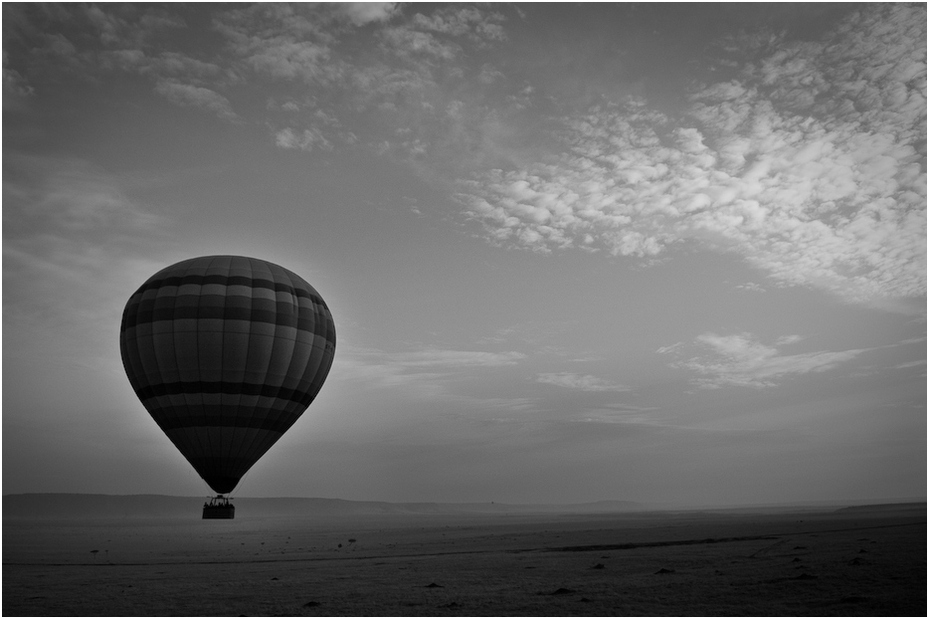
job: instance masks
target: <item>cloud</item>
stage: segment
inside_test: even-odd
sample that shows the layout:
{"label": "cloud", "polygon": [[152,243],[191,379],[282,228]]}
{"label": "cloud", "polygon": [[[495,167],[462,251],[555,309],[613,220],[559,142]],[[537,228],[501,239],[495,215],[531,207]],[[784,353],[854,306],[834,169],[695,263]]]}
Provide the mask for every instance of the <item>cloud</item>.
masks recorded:
{"label": "cloud", "polygon": [[136,6],[126,5],[105,8],[98,5],[74,6],[78,19],[83,18],[91,25],[91,32],[95,32],[100,42],[110,47],[135,48],[147,45],[160,31],[185,27],[183,20],[160,7],[140,5]]}
{"label": "cloud", "polygon": [[575,419],[579,422],[589,422],[631,424],[646,424],[654,426],[663,425],[655,415],[662,410],[658,407],[647,407],[624,404],[615,404],[613,405],[599,406],[586,411]]}
{"label": "cloud", "polygon": [[430,33],[400,26],[387,29],[381,32],[381,43],[382,49],[408,61],[414,61],[418,59],[442,61],[448,61],[454,59],[461,50],[460,46],[452,42],[442,41]]}
{"label": "cloud", "polygon": [[4,189],[4,239],[14,243],[28,243],[36,240],[38,236],[50,234],[55,236],[86,239],[88,243],[101,244],[119,237],[121,233],[157,227],[158,218],[143,211],[128,198],[118,179],[80,159],[52,158],[40,158],[8,151],[5,158]]}
{"label": "cloud", "polygon": [[[228,99],[215,91],[236,79],[214,62],[200,60],[177,50],[173,35],[187,27],[182,18],[159,7],[139,5],[115,5],[63,5],[35,10],[26,7],[17,17],[15,31],[17,58],[22,65],[41,78],[49,74],[67,72],[69,78],[97,81],[107,78],[113,72],[125,72],[144,76],[155,82],[154,91],[176,105],[204,109],[227,121],[239,121]],[[20,75],[12,70],[11,77]],[[28,53],[28,62],[22,58]]]}
{"label": "cloud", "polygon": [[390,20],[398,11],[398,4],[395,2],[371,2],[357,3],[354,2],[350,3],[341,3],[336,6],[341,10],[354,25],[360,26],[374,22],[382,22]]}
{"label": "cloud", "polygon": [[[362,144],[376,152],[429,168],[470,150],[479,142],[482,122],[488,111],[470,101],[461,101],[458,94],[469,91],[463,79],[468,71],[468,53],[503,40],[502,14],[478,8],[441,7],[405,15],[411,10],[384,5],[359,4],[355,5],[318,5],[258,5],[216,13],[214,23],[232,53],[228,71],[244,80],[273,83],[275,88],[296,93],[311,87],[312,95],[288,106],[287,120],[268,119],[276,145],[284,148],[314,151],[326,142],[334,148]],[[363,140],[354,133],[337,127],[364,126],[366,135]]]}
{"label": "cloud", "polygon": [[347,27],[348,11],[337,4],[316,6],[299,4],[260,3],[245,7],[215,13],[213,19],[214,28],[222,35],[232,56],[227,58],[231,70],[241,75],[300,82],[318,87],[339,85],[346,71],[346,63],[334,54],[333,47]]}
{"label": "cloud", "polygon": [[330,60],[330,52],[327,46],[311,42],[283,39],[254,42],[245,61],[255,72],[269,75],[274,78],[299,79],[309,82],[326,82],[337,78],[337,74]]}
{"label": "cloud", "polygon": [[894,366],[893,365],[893,369],[905,369],[907,368],[925,366],[927,362],[926,358],[914,361],[901,363]]}
{"label": "cloud", "polygon": [[[19,43],[37,35],[45,41],[46,49],[32,49],[43,54],[48,51],[67,56],[82,56],[87,68],[91,67],[94,53],[101,50],[134,49],[145,49],[153,45],[160,37],[171,34],[187,26],[183,18],[162,6],[129,3],[102,5],[65,3],[58,5],[23,5],[4,9],[4,45],[9,41]],[[65,36],[65,32],[73,36]]]}
{"label": "cloud", "polygon": [[107,70],[121,70],[151,77],[157,80],[176,78],[198,83],[203,83],[213,80],[221,81],[223,69],[215,63],[207,62],[176,52],[162,52],[151,56],[141,49],[102,50],[97,56],[97,66]]}
{"label": "cloud", "polygon": [[[178,48],[175,35],[188,27],[179,12],[146,5],[30,5],[12,10],[4,56],[4,88],[21,102],[43,73],[68,71],[96,79],[118,70],[150,78],[156,92],[174,105],[203,110],[232,123],[251,107],[234,98],[244,84],[273,89],[269,97],[285,104],[263,106],[270,140],[282,149],[317,152],[358,145],[410,164],[420,173],[444,182],[453,174],[461,209],[491,243],[548,253],[575,250],[631,257],[646,264],[674,257],[679,248],[699,247],[734,254],[769,276],[764,286],[804,286],[834,293],[849,302],[877,305],[925,295],[926,237],[924,6],[893,3],[863,7],[818,40],[805,41],[754,33],[724,41],[715,48],[743,62],[725,70],[732,78],[695,87],[682,113],[659,112],[645,98],[614,99],[579,111],[558,103],[508,65],[509,76],[481,56],[484,47],[506,42],[505,15],[487,7],[444,5],[421,10],[419,5],[258,3],[210,10],[215,37],[195,50]],[[531,123],[523,112],[534,106]]]}
{"label": "cloud", "polygon": [[400,388],[423,397],[449,396],[446,386],[449,381],[470,376],[475,370],[513,366],[526,358],[525,354],[514,351],[500,352],[474,351],[426,348],[418,350],[392,353],[373,349],[352,349],[338,356],[339,376],[356,384],[363,384],[369,388]]}
{"label": "cloud", "polygon": [[458,37],[465,36],[477,42],[492,41],[502,41],[507,37],[501,23],[506,19],[500,12],[487,13],[475,7],[463,7],[449,6],[440,8],[427,15],[420,13],[415,14],[411,22],[412,27],[420,30],[435,32]]}
{"label": "cloud", "polygon": [[[141,282],[164,264],[154,258],[170,252],[171,241],[166,232],[170,222],[150,213],[130,196],[131,185],[119,177],[81,159],[50,157],[40,158],[9,151],[4,153],[3,210],[4,335],[15,349],[31,351],[48,342],[49,334],[69,334],[53,345],[58,362],[94,363],[97,354],[111,364],[114,325],[118,325],[123,304],[131,293],[132,282]],[[70,340],[82,340],[82,347],[69,348]],[[13,343],[21,339],[21,348]]]}
{"label": "cloud", "polygon": [[628,387],[593,376],[567,372],[561,372],[559,373],[541,373],[537,375],[536,381],[540,383],[549,384],[579,390],[592,392],[615,391],[629,391]]}
{"label": "cloud", "polygon": [[[736,386],[758,388],[772,387],[785,378],[830,370],[857,357],[867,349],[856,349],[841,351],[821,351],[792,354],[782,354],[777,347],[763,344],[750,334],[744,333],[724,336],[706,332],[696,338],[694,345],[702,354],[675,362],[670,366],[690,371],[700,376],[690,381],[703,388],[714,389],[726,386]],[[802,338],[796,335],[780,337],[776,342],[776,346],[788,346],[799,342]],[[682,343],[660,349],[659,353],[681,353]]]}
{"label": "cloud", "polygon": [[757,65],[746,66],[739,78],[697,89],[685,113],[677,118],[650,108],[643,98],[595,106],[583,115],[562,117],[549,130],[561,139],[566,151],[552,160],[485,171],[460,182],[459,198],[468,217],[480,224],[491,243],[547,252],[572,248],[649,259],[687,243],[739,255],[783,286],[809,286],[834,293],[850,302],[865,303],[880,299],[920,297],[926,292],[925,63],[925,7],[893,4],[870,7],[859,12],[822,40],[768,48]]}
{"label": "cloud", "polygon": [[534,409],[538,406],[538,402],[531,398],[520,397],[502,398],[484,397],[486,398],[470,397],[461,397],[461,401],[470,407],[477,407],[485,410],[510,412],[523,411],[530,411]]}
{"label": "cloud", "polygon": [[658,348],[655,352],[658,354],[668,354],[676,351],[680,349],[685,344],[682,342],[678,342],[671,345]]}
{"label": "cloud", "polygon": [[[505,40],[503,13],[481,7],[441,6],[426,8],[385,3],[336,3],[308,4],[260,3],[193,11],[141,5],[52,5],[10,9],[15,25],[6,29],[10,61],[5,64],[6,92],[28,92],[28,84],[68,71],[68,78],[108,81],[116,71],[150,78],[156,93],[175,105],[205,110],[226,121],[238,121],[244,110],[255,110],[247,96],[241,104],[237,96],[256,88],[281,104],[267,105],[259,123],[269,127],[269,138],[280,148],[313,152],[358,145],[412,163],[420,171],[448,168],[454,161],[475,156],[500,125],[489,121],[496,112],[483,101],[485,94],[468,86],[473,70],[470,54]],[[208,18],[212,35],[196,45],[188,45],[177,35],[188,27],[184,17]],[[507,86],[503,74],[484,61],[481,75],[493,77],[494,89],[520,90],[525,85]]]}
{"label": "cloud", "polygon": [[405,368],[468,367],[496,367],[513,365],[525,358],[525,354],[513,351],[499,353],[478,351],[445,350],[435,349],[427,349],[419,351],[400,353],[394,353],[388,356],[389,362]]}
{"label": "cloud", "polygon": [[239,122],[239,117],[232,109],[230,102],[223,96],[210,89],[183,83],[168,79],[170,80],[160,80],[155,87],[156,92],[175,104],[184,107],[192,107],[211,112],[223,120],[231,122]]}
{"label": "cloud", "polygon": [[4,108],[17,107],[22,104],[22,100],[34,94],[34,88],[28,84],[21,74],[8,66],[9,63],[7,51],[3,49],[2,56],[3,100]]}
{"label": "cloud", "polygon": [[317,129],[307,129],[299,133],[290,128],[286,128],[277,132],[275,136],[275,142],[278,147],[289,149],[298,149],[310,152],[315,149],[332,150],[333,148],[332,142],[328,139]]}

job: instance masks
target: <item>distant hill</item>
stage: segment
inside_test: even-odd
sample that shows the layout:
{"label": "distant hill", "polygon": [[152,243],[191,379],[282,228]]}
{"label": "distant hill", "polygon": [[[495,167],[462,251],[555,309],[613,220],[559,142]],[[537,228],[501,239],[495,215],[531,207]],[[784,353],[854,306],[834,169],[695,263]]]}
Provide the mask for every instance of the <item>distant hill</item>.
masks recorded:
{"label": "distant hill", "polygon": [[849,506],[838,511],[845,512],[892,512],[909,511],[925,511],[927,507],[926,502],[913,502],[907,502]]}
{"label": "distant hill", "polygon": [[[644,505],[628,501],[605,501],[567,505],[480,503],[400,503],[317,498],[235,498],[238,517],[336,517],[340,516],[493,515],[535,515],[539,514],[562,515],[600,514],[644,510]],[[62,494],[16,494],[3,496],[2,513],[4,519],[39,520],[114,518],[189,518],[192,513],[198,513],[204,501],[203,497],[183,497],[160,495],[126,495]]]}

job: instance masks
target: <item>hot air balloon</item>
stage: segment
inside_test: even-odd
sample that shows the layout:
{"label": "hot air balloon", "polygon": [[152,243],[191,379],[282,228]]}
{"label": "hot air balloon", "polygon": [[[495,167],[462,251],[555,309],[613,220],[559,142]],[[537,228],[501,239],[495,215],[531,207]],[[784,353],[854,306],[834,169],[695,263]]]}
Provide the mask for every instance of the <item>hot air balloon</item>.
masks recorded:
{"label": "hot air balloon", "polygon": [[254,258],[234,256],[207,256],[185,260],[154,273],[129,299],[123,313],[119,339],[122,361],[131,386],[152,418],[217,495],[204,505],[203,518],[234,518],[234,509],[227,497],[243,476],[300,417],[317,395],[330,369],[335,349],[335,328],[330,311],[318,292],[299,276],[280,266]]}

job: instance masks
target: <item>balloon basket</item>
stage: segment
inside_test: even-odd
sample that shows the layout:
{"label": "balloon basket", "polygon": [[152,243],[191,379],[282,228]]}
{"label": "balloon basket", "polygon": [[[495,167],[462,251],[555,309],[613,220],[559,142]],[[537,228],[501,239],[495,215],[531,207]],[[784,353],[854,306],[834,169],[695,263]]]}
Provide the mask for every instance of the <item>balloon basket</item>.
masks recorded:
{"label": "balloon basket", "polygon": [[235,509],[231,502],[227,498],[222,495],[215,496],[203,505],[203,519],[234,519],[235,513]]}

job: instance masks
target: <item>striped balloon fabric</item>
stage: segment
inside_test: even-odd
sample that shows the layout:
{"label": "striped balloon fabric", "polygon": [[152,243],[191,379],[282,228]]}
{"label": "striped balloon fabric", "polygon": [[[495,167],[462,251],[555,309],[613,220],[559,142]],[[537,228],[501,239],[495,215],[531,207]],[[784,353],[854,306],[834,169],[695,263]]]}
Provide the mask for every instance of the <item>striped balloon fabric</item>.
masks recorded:
{"label": "striped balloon fabric", "polygon": [[315,289],[291,271],[263,260],[234,256],[208,256],[186,260],[163,269],[146,281],[130,298],[124,310],[120,332],[120,352],[132,388],[155,421],[213,490],[223,495],[231,492],[245,473],[288,430],[314,400],[330,370],[335,348],[335,328],[329,309]]}

